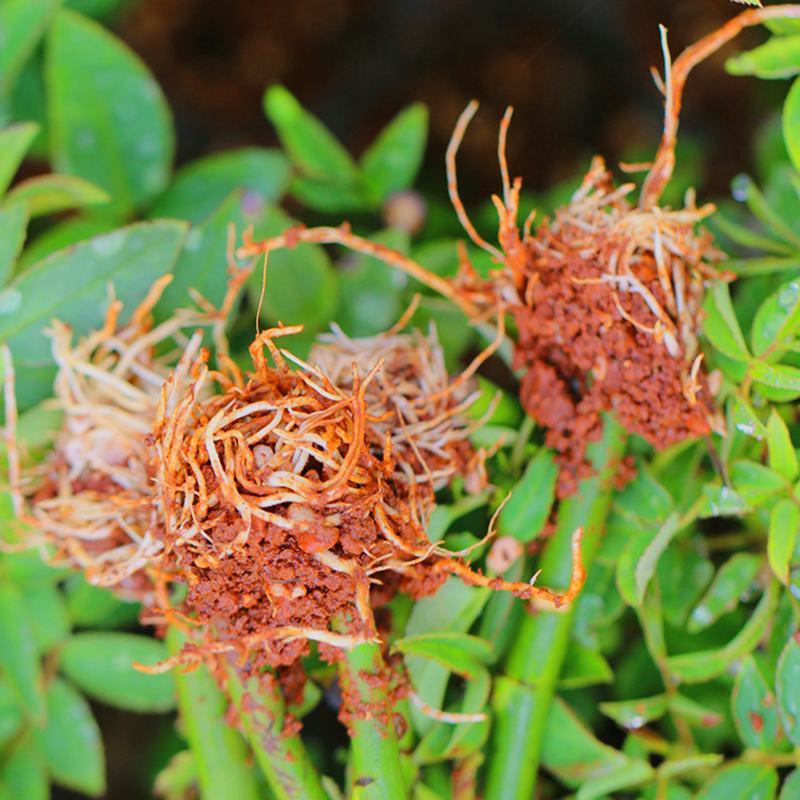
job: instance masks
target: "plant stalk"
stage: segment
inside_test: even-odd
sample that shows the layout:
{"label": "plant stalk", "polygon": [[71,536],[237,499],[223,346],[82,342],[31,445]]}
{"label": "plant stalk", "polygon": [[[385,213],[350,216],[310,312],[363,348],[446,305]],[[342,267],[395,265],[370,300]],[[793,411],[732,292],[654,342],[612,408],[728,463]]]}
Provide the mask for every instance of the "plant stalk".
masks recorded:
{"label": "plant stalk", "polygon": [[345,658],[340,664],[339,674],[346,711],[350,713],[349,726],[352,734],[349,787],[348,797],[352,800],[400,800],[409,796],[394,722],[395,707],[388,694],[385,683],[387,672],[378,643],[368,642],[359,645],[345,653]]}
{"label": "plant stalk", "polygon": [[[247,765],[248,753],[245,743],[239,734],[223,720],[228,703],[204,664],[191,673],[175,672],[179,711],[184,733],[196,762],[201,797],[205,800],[226,800],[233,797],[239,800],[259,800],[258,783],[253,769]],[[183,634],[173,627],[167,634],[167,644],[172,655],[179,653],[185,641]]]}
{"label": "plant stalk", "polygon": [[[575,604],[563,611],[545,611],[523,617],[505,664],[505,674],[497,679],[493,696],[494,728],[487,765],[485,800],[529,800],[534,794],[539,766],[543,735],[550,706],[562,668],[569,642]],[[612,417],[605,417],[602,440],[591,447],[589,453],[595,472],[593,476],[581,482],[576,494],[564,500],[559,508],[557,528],[547,546],[541,563],[543,584],[556,588],[569,585],[572,567],[570,545],[572,534],[579,527],[583,528],[583,565],[588,570],[600,543],[613,492],[613,478],[624,450],[625,436],[622,428]]]}
{"label": "plant stalk", "polygon": [[259,676],[243,677],[233,664],[229,664],[227,670],[229,694],[238,714],[240,723],[269,786],[277,800],[328,800],[328,796],[323,787],[318,773],[312,764],[300,735],[296,733],[289,733],[284,729],[286,722],[286,706],[277,680],[269,673]]}

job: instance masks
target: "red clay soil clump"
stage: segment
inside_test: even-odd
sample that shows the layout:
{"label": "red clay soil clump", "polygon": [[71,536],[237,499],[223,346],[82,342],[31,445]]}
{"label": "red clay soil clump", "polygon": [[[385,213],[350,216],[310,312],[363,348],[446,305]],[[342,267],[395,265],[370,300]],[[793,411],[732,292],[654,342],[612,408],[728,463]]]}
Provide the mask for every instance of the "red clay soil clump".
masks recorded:
{"label": "red clay soil clump", "polygon": [[587,443],[600,437],[601,411],[613,411],[627,431],[640,435],[657,449],[710,432],[714,409],[705,374],[701,371],[696,338],[704,280],[713,276],[712,265],[717,256],[708,233],[694,233],[693,226],[710,210],[690,207],[680,211],[645,212],[631,207],[626,198],[633,186],[615,187],[599,159],[570,203],[522,241],[524,259],[519,278],[519,303],[509,304],[518,328],[514,365],[525,370],[519,396],[527,412],[547,430],[545,442],[557,452],[561,465],[559,495],[570,494],[590,469],[585,457]]}

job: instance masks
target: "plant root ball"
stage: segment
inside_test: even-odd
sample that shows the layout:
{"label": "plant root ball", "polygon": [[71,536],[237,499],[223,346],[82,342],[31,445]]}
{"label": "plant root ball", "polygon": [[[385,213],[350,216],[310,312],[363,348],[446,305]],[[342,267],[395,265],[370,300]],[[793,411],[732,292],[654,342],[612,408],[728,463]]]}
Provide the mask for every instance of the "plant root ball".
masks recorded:
{"label": "plant root ball", "polygon": [[[161,552],[161,515],[153,502],[148,450],[145,439],[150,430],[163,383],[172,367],[176,386],[185,386],[188,366],[199,348],[199,336],[189,340],[180,335],[180,328],[191,320],[180,317],[155,328],[149,314],[168,280],[161,279],[125,325],[118,323],[122,305],[116,300],[110,306],[104,327],[74,343],[70,328],[55,321],[49,333],[58,370],[54,388],[55,406],[63,412],[63,423],[50,456],[41,466],[32,468],[25,477],[31,507],[24,520],[41,533],[43,543],[53,549],[55,561],[83,569],[90,583],[114,588],[123,597],[149,602],[153,583],[143,571]],[[168,349],[171,343],[173,350],[158,358],[155,348]],[[175,368],[175,351],[185,355]]]}
{"label": "plant root ball", "polygon": [[[310,639],[319,643],[322,656],[335,661],[343,648],[378,638],[372,609],[400,590],[416,596],[437,590],[448,571],[436,569],[436,547],[426,538],[425,529],[435,490],[475,458],[465,439],[469,428],[460,414],[470,387],[451,389],[432,341],[397,336],[352,342],[338,334],[315,350],[314,357],[336,373],[336,381],[321,367],[301,362],[273,341],[293,329],[279,329],[263,332],[250,347],[255,369],[248,375],[212,373],[201,360],[195,367],[197,381],[182,395],[169,380],[165,388],[153,435],[154,469],[164,516],[164,557],[189,585],[186,607],[199,623],[210,625],[214,652],[226,649],[247,652],[252,668],[290,666],[307,652]],[[202,400],[203,390],[214,380],[220,390]],[[290,370],[287,360],[298,362],[300,369]],[[362,378],[358,364],[371,367]]]}
{"label": "plant root ball", "polygon": [[720,257],[706,232],[695,232],[696,223],[714,209],[694,207],[691,200],[684,210],[633,208],[626,198],[633,185],[615,186],[601,159],[597,159],[570,203],[521,242],[525,259],[517,277],[518,302],[510,305],[519,333],[515,356],[516,367],[526,369],[519,395],[529,415],[548,429],[546,441],[557,452],[561,465],[559,495],[568,495],[590,470],[585,457],[586,443],[600,437],[601,411],[613,411],[624,426],[659,449],[690,437],[707,434],[716,424],[715,411],[697,345],[704,280],[720,277],[712,266]]}

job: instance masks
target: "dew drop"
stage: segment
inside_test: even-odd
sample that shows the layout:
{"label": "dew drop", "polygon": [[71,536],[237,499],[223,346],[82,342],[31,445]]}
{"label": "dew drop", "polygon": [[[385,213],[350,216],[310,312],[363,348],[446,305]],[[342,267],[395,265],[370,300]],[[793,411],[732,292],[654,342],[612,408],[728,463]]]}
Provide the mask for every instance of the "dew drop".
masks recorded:
{"label": "dew drop", "polygon": [[795,306],[800,296],[800,286],[797,281],[793,281],[781,287],[778,292],[777,301],[780,307],[785,310],[789,310]]}
{"label": "dew drop", "polygon": [[98,255],[102,257],[109,257],[117,253],[123,246],[125,241],[126,235],[124,231],[116,231],[109,234],[104,235],[91,240],[90,245],[93,251]]}
{"label": "dew drop", "polygon": [[731,182],[731,190],[733,198],[738,202],[742,202],[746,201],[749,195],[751,180],[747,174],[741,173],[734,177]]}

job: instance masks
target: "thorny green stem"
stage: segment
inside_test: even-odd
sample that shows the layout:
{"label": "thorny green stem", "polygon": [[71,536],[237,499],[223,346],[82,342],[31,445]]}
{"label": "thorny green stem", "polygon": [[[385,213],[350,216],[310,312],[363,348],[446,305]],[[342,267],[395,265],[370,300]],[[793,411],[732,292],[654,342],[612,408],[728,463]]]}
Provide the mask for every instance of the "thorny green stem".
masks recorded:
{"label": "thorny green stem", "polygon": [[351,710],[350,727],[352,731],[348,798],[352,800],[401,800],[409,796],[394,724],[395,709],[387,694],[385,682],[386,669],[378,642],[366,642],[346,651],[339,667],[339,675],[345,702],[356,703],[360,706]]}
{"label": "thorny green stem", "polygon": [[[549,710],[568,646],[575,605],[564,611],[541,611],[536,616],[526,615],[522,620],[505,665],[505,674],[497,679],[493,699],[495,725],[490,745],[484,800],[528,800],[534,796],[544,730]],[[606,417],[601,441],[590,448],[590,455],[596,474],[581,482],[576,494],[563,501],[559,509],[557,530],[549,542],[542,561],[542,580],[549,585],[568,585],[571,573],[570,541],[573,531],[580,526],[584,529],[583,548],[584,566],[588,569],[598,546],[611,503],[613,478],[624,449],[625,437],[621,426],[610,417]]]}
{"label": "thorny green stem", "polygon": [[242,728],[271,790],[277,800],[328,800],[328,796],[323,787],[319,775],[312,764],[299,734],[286,732],[286,709],[279,685],[272,674],[244,677],[233,664],[229,664],[227,672],[230,697],[236,708]]}
{"label": "thorny green stem", "polygon": [[[190,673],[175,672],[179,711],[184,733],[196,761],[201,796],[203,800],[223,800],[230,797],[239,800],[259,800],[259,790],[254,771],[247,766],[248,754],[245,742],[237,732],[222,721],[228,703],[204,664],[198,669]],[[167,643],[172,655],[180,652],[185,641],[181,632],[173,628],[167,634]]]}

